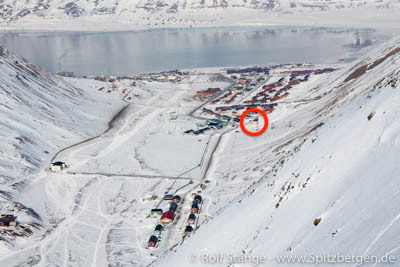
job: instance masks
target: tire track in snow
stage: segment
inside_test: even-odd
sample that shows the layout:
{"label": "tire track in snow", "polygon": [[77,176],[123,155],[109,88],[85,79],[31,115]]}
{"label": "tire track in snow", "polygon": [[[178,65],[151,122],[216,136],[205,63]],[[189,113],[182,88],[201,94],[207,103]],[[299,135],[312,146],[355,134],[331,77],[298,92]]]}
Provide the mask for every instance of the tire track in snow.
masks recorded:
{"label": "tire track in snow", "polygon": [[114,117],[109,121],[107,129],[100,134],[96,136],[90,138],[74,144],[64,148],[55,153],[53,157],[52,157],[50,161],[53,162],[54,162],[61,153],[66,151],[70,149],[86,143],[90,141],[94,140],[102,136],[108,132],[112,129],[113,129],[115,121],[122,115],[127,108],[128,108],[129,104],[128,104],[118,111]]}

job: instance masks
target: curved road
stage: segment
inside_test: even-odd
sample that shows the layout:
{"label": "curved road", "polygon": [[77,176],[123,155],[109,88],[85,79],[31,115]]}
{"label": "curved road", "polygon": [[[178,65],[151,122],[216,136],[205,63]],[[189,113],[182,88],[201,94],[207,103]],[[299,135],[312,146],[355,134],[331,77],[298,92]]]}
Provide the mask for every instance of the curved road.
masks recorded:
{"label": "curved road", "polygon": [[[193,167],[177,176],[168,176],[146,175],[131,173],[133,174],[102,173],[95,173],[83,172],[81,173],[67,172],[68,174],[91,175],[98,175],[108,177],[112,177],[121,176],[129,178],[165,179],[169,179],[174,180],[168,190],[173,190],[177,180],[188,180],[188,183],[175,190],[175,194],[180,189],[188,187],[182,196],[182,200],[184,200],[188,194],[206,180],[209,170],[214,158],[214,155],[217,150],[224,135],[238,127],[230,127],[223,130],[218,130],[211,135],[202,157],[198,165]],[[55,153],[50,162],[52,162],[58,159],[62,153],[67,151],[70,149],[77,147],[101,137],[108,132],[114,127],[114,123],[120,118],[131,104],[129,103],[116,113],[110,121],[109,121],[107,129],[100,134],[64,148]],[[221,93],[209,99],[192,110],[187,115],[195,119],[206,121],[208,119],[194,114],[194,113],[206,105],[211,101],[232,88],[234,86],[234,82],[229,79],[230,85],[225,88]],[[196,168],[201,168],[199,180],[182,176]],[[174,230],[170,229],[167,237],[165,238],[168,240],[163,247],[167,249],[171,245],[173,240],[169,237],[173,234]],[[174,221],[174,228],[176,232],[178,226],[186,219],[181,216]],[[123,100],[128,103],[127,97],[130,91],[124,95]],[[223,77],[222,79],[227,79],[229,78]],[[161,205],[161,201],[157,206]],[[194,179],[196,182],[192,183]]]}

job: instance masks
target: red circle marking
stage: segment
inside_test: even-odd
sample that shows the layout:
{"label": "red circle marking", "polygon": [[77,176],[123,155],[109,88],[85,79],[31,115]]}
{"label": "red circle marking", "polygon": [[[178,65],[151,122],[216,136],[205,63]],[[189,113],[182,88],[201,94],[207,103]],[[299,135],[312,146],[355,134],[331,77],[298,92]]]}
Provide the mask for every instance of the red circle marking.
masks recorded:
{"label": "red circle marking", "polygon": [[[257,108],[252,108],[247,110],[241,115],[240,120],[240,127],[244,133],[250,136],[258,136],[262,134],[267,130],[268,126],[268,118],[265,112]],[[244,120],[247,114],[251,113],[254,112],[261,114],[264,119],[264,125],[262,129],[260,131],[256,132],[251,132],[246,129],[244,125]]]}

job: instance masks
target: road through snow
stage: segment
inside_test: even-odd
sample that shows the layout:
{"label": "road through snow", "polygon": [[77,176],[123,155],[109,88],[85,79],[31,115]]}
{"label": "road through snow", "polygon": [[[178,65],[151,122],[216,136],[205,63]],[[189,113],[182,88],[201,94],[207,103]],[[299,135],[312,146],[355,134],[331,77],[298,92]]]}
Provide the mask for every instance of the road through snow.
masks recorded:
{"label": "road through snow", "polygon": [[[186,220],[180,212],[184,212],[191,201],[189,196],[205,179],[224,134],[234,129],[222,130],[204,138],[190,137],[185,145],[196,144],[203,144],[201,150],[195,152],[196,163],[174,175],[167,174],[148,165],[149,164],[137,150],[137,146],[148,145],[148,137],[175,126],[165,119],[167,113],[179,109],[188,111],[180,116],[185,123],[203,119],[192,114],[204,104],[196,107],[177,105],[181,100],[192,96],[196,87],[204,84],[198,76],[188,82],[176,85],[178,90],[161,88],[148,90],[146,100],[137,102],[133,95],[138,92],[132,89],[122,97],[127,104],[120,109],[109,122],[107,128],[100,134],[64,148],[55,153],[51,161],[65,161],[69,166],[68,170],[57,173],[42,171],[35,181],[32,191],[45,190],[43,197],[49,213],[45,216],[53,219],[49,223],[49,230],[41,240],[24,249],[5,256],[0,261],[24,252],[34,250],[40,250],[40,262],[43,266],[54,264],[68,266],[77,263],[86,266],[102,266],[108,264],[110,260],[114,262],[123,262],[128,265],[136,265],[140,262],[152,262],[154,255],[159,255],[177,243],[181,239]],[[183,199],[176,219],[164,236],[159,248],[151,253],[144,247],[157,219],[148,216],[149,210],[155,207],[165,208],[166,203],[162,202],[162,196],[166,192],[182,195]],[[123,170],[113,170],[115,160],[128,162]],[[76,250],[80,248],[88,253],[82,255]],[[161,199],[154,203],[153,196]],[[177,158],[177,167],[181,159]],[[182,155],[182,159],[189,156]],[[230,89],[231,85],[223,91]]]}

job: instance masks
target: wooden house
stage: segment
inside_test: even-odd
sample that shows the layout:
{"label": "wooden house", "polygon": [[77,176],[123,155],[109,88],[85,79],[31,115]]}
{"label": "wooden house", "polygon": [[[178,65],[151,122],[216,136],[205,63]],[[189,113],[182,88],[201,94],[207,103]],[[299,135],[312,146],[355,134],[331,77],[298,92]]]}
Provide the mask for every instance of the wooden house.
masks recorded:
{"label": "wooden house", "polygon": [[162,209],[152,209],[151,211],[151,215],[156,215],[157,216],[162,215],[163,211]]}
{"label": "wooden house", "polygon": [[195,223],[196,219],[196,215],[194,214],[190,214],[188,220],[188,224],[193,225]]}
{"label": "wooden house", "polygon": [[169,207],[169,211],[175,212],[178,207],[177,203],[175,202],[171,202]]}
{"label": "wooden house", "polygon": [[193,227],[191,225],[187,225],[185,229],[184,234],[186,236],[190,234],[193,230]]}
{"label": "wooden house", "polygon": [[173,214],[175,213],[171,211],[167,211],[163,213],[160,219],[160,222],[165,225],[165,224],[169,224],[173,222],[175,214]]}
{"label": "wooden house", "polygon": [[65,167],[66,169],[66,164],[63,162],[58,161],[56,162],[51,163],[50,167],[51,171],[56,172],[58,172],[64,169]]}
{"label": "wooden house", "polygon": [[158,238],[157,237],[153,235],[154,236],[151,236],[148,242],[148,248],[152,248],[156,246],[158,241]]}
{"label": "wooden house", "polygon": [[199,207],[197,203],[193,203],[193,204],[191,208],[191,213],[196,214],[198,214],[199,210]]}

